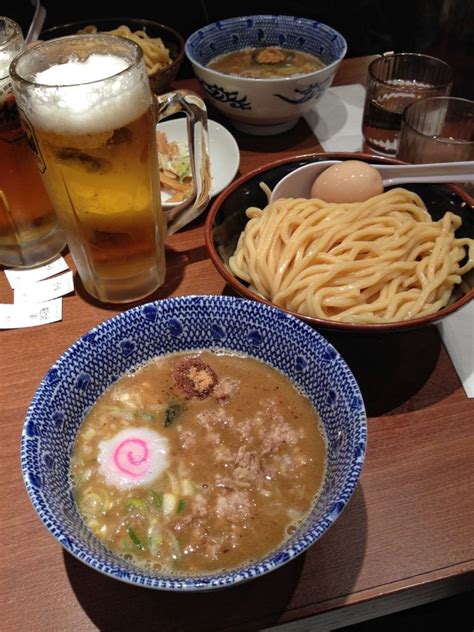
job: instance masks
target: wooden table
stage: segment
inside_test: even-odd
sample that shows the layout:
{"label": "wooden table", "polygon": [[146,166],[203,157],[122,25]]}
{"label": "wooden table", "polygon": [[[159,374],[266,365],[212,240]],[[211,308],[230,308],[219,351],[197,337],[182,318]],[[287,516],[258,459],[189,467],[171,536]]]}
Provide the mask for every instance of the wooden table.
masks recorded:
{"label": "wooden table", "polygon": [[[116,313],[78,293],[64,298],[63,322],[28,329],[0,331],[1,378],[1,544],[0,569],[1,629],[10,632],[18,631],[161,630],[254,630],[286,623],[284,629],[329,629],[474,588],[474,467],[474,402],[467,399],[434,327],[398,335],[358,337],[349,334],[328,336],[346,359],[358,379],[366,401],[369,418],[369,448],[360,483],[341,519],[305,554],[267,577],[218,593],[181,595],[136,588],[103,576],[65,553],[38,520],[25,492],[19,464],[19,442],[24,416],[37,385],[55,359],[75,340],[93,326]],[[167,281],[151,299],[194,293],[217,294],[229,291],[206,255],[202,219],[169,239]],[[303,120],[293,131],[269,139],[234,133],[241,150],[241,174],[272,160],[322,149]],[[345,60],[337,76],[335,84],[364,83],[368,58]],[[0,302],[12,302],[12,295],[4,275],[0,273]]]}

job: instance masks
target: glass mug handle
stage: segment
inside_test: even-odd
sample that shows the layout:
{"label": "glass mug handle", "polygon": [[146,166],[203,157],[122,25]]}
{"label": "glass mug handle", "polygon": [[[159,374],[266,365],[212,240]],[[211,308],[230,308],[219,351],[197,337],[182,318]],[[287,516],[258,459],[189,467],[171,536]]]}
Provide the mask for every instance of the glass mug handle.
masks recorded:
{"label": "glass mug handle", "polygon": [[157,122],[179,112],[185,112],[187,119],[187,130],[190,160],[193,178],[193,193],[188,199],[174,206],[170,209],[163,209],[168,228],[168,235],[172,234],[199,216],[205,209],[210,199],[211,183],[208,130],[207,125],[207,112],[206,107],[202,99],[192,92],[184,90],[178,90],[161,95],[155,96],[157,103]]}

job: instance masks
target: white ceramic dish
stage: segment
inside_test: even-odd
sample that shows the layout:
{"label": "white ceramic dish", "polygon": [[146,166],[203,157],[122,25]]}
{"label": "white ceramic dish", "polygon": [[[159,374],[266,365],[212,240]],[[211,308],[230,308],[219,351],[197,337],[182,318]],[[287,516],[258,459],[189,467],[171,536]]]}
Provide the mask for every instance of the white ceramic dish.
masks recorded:
{"label": "white ceramic dish", "polygon": [[[224,127],[218,123],[212,120],[208,120],[209,144],[211,179],[211,197],[215,196],[223,190],[234,178],[238,170],[240,162],[240,152],[236,141],[230,132]],[[180,118],[162,122],[157,125],[157,129],[165,133],[169,142],[170,141],[187,144],[186,118]],[[169,197],[167,193],[162,192],[162,204],[165,209],[175,205],[165,202]]]}

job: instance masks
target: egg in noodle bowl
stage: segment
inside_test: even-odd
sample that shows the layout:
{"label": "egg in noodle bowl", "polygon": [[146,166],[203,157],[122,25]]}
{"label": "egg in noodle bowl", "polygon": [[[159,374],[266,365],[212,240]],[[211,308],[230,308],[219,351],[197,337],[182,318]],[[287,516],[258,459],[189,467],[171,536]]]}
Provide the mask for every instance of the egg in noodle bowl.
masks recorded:
{"label": "egg in noodle bowl", "polygon": [[236,276],[249,284],[253,290],[279,307],[310,317],[350,323],[386,323],[404,321],[432,314],[448,304],[455,286],[462,283],[462,276],[474,267],[474,240],[456,237],[455,232],[461,224],[460,217],[448,211],[439,221],[433,221],[420,197],[415,193],[403,188],[394,188],[362,202],[344,203],[328,203],[318,199],[289,198],[275,200],[263,209],[252,207],[245,211],[249,220],[240,236],[235,252],[229,259],[229,267]]}
{"label": "egg in noodle bowl", "polygon": [[255,358],[230,352],[197,351],[191,354],[179,353],[157,358],[131,374],[123,376],[99,398],[81,425],[71,459],[71,475],[76,502],[86,524],[107,547],[137,565],[156,571],[181,574],[199,574],[235,568],[264,557],[290,537],[304,520],[314,505],[325,475],[327,443],[318,415],[305,395],[298,391],[283,373]]}

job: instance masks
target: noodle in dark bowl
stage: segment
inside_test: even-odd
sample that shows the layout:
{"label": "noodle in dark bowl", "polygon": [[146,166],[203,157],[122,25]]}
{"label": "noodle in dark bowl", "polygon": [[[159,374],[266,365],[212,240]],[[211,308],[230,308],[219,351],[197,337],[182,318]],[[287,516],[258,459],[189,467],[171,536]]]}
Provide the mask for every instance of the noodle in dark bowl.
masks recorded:
{"label": "noodle in dark bowl", "polygon": [[[253,287],[237,277],[229,265],[229,259],[234,254],[239,238],[247,223],[246,210],[250,207],[266,208],[267,198],[260,185],[262,181],[271,188],[288,173],[306,163],[324,159],[358,159],[372,162],[391,163],[396,161],[359,154],[338,153],[329,155],[325,154],[316,154],[309,156],[302,156],[270,164],[243,177],[226,190],[214,204],[207,219],[206,228],[206,241],[209,252],[215,266],[232,288],[244,297],[271,303],[269,299],[258,294]],[[328,329],[371,332],[376,331],[397,331],[426,325],[436,321],[453,312],[474,298],[472,271],[463,275],[461,283],[455,286],[447,305],[439,309],[435,308],[431,314],[425,312],[407,319],[393,322],[340,322],[320,315],[314,316],[301,314],[293,307],[284,306],[280,308],[296,315],[316,326]],[[469,197],[458,187],[443,185],[425,184],[406,187],[422,199],[434,223],[442,219],[448,210],[458,217],[454,218],[456,225],[461,218],[462,223],[455,231],[455,239],[474,238],[474,219]],[[467,249],[465,258],[460,262],[460,266],[466,265]]]}

